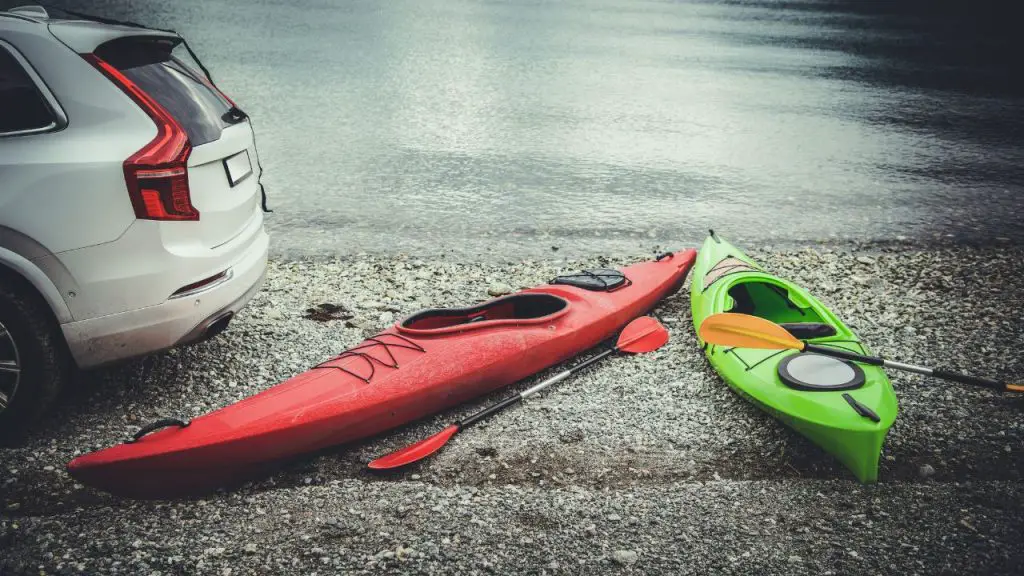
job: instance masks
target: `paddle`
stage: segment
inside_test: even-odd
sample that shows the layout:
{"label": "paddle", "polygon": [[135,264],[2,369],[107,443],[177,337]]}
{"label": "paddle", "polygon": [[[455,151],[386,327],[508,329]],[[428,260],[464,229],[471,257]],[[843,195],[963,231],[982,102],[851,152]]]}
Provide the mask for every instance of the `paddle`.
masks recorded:
{"label": "paddle", "polygon": [[892,361],[877,357],[867,356],[844,350],[810,344],[797,339],[784,328],[768,320],[759,317],[735,313],[719,313],[706,318],[700,326],[699,335],[704,342],[716,345],[741,348],[776,349],[791,349],[844,359],[867,364],[902,370],[947,380],[1005,391],[1024,392],[1024,385],[1011,384],[986,378],[967,375],[941,369],[935,369]]}
{"label": "paddle", "polygon": [[594,356],[576,366],[562,372],[520,393],[488,407],[460,421],[449,426],[435,435],[372,461],[368,465],[369,469],[382,470],[398,468],[419,461],[436,452],[442,447],[457,433],[477,423],[487,417],[497,413],[556,383],[561,381],[616,352],[624,352],[634,354],[654,351],[669,341],[668,331],[654,318],[645,316],[633,320],[621,331],[615,347]]}

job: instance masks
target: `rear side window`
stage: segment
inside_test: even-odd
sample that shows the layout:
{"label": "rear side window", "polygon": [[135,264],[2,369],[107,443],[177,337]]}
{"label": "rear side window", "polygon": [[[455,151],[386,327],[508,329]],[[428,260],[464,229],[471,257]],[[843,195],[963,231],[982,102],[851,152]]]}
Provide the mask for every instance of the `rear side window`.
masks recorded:
{"label": "rear side window", "polygon": [[56,124],[54,116],[40,91],[22,65],[7,48],[0,44],[0,119],[0,135],[8,135],[52,129]]}
{"label": "rear side window", "polygon": [[180,48],[176,48],[177,41],[159,38],[125,38],[106,43],[95,51],[96,55],[116,68],[168,111],[185,130],[193,146],[198,146],[218,139],[224,127],[231,124],[222,117],[233,106],[207,82],[202,74],[186,63],[184,54],[179,57]]}

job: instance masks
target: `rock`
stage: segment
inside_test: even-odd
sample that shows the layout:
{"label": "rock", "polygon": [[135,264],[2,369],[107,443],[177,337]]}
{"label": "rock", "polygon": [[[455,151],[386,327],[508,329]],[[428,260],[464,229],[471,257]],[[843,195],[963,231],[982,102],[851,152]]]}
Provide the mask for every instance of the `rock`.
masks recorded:
{"label": "rock", "polygon": [[386,312],[381,313],[378,319],[379,323],[384,324],[391,324],[394,320],[394,313],[389,311],[384,311]]}
{"label": "rock", "polygon": [[283,319],[284,315],[282,311],[275,308],[271,308],[265,311],[265,315],[266,319],[274,321]]}
{"label": "rock", "polygon": [[573,428],[573,429],[561,432],[559,435],[559,439],[562,443],[569,444],[573,444],[581,442],[584,438],[584,434],[582,430],[578,428]]}
{"label": "rock", "polygon": [[792,555],[787,558],[788,563],[793,564],[798,564],[802,562],[802,558],[796,555]]}
{"label": "rock", "polygon": [[932,465],[928,464],[923,464],[919,469],[919,476],[923,478],[928,478],[934,475],[936,471]]}
{"label": "rock", "polygon": [[368,323],[360,319],[352,319],[345,322],[345,326],[349,328],[356,328],[362,330],[368,330],[370,327]]}
{"label": "rock", "polygon": [[877,278],[872,276],[858,275],[854,275],[850,276],[851,281],[857,284],[868,287],[873,287],[877,286],[881,284],[881,280]]}
{"label": "rock", "polygon": [[865,265],[871,265],[875,264],[875,260],[873,258],[866,256],[860,256],[856,258],[857,262],[858,262]]}
{"label": "rock", "polygon": [[627,566],[635,564],[638,560],[638,554],[636,551],[628,550],[617,550],[613,552],[611,557],[614,562],[620,565]]}
{"label": "rock", "polygon": [[347,320],[354,316],[344,306],[336,304],[326,303],[321,303],[315,307],[307,309],[304,318],[320,322],[328,322],[334,320]]}
{"label": "rock", "polygon": [[607,520],[609,521],[616,522],[621,521],[621,516],[613,513],[607,516]]}
{"label": "rock", "polygon": [[488,295],[496,297],[499,296],[507,295],[512,293],[514,289],[509,285],[505,283],[501,282],[495,282],[491,283],[487,290]]}

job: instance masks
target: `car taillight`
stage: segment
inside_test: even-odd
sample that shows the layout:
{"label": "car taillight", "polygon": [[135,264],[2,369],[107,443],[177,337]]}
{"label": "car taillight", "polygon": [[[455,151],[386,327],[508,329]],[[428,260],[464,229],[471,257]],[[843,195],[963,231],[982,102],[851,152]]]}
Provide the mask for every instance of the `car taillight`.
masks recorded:
{"label": "car taillight", "polygon": [[82,54],[84,58],[122,90],[151,117],[158,129],[156,137],[124,162],[124,172],[129,195],[137,218],[152,220],[199,221],[200,214],[191,202],[188,178],[187,161],[192,149],[186,133],[177,121],[157,102],[116,68],[94,54]]}

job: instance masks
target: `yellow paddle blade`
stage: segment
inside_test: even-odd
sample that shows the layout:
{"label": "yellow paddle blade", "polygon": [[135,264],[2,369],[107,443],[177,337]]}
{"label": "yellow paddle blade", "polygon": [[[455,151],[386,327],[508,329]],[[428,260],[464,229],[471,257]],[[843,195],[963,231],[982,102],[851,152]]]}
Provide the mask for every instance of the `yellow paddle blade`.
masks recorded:
{"label": "yellow paddle blade", "polygon": [[743,348],[772,349],[788,349],[803,350],[805,344],[780,326],[768,320],[754,316],[736,313],[719,313],[708,317],[702,323],[699,329],[699,336],[704,342],[720,346]]}

